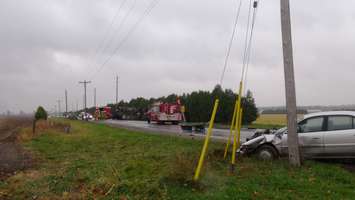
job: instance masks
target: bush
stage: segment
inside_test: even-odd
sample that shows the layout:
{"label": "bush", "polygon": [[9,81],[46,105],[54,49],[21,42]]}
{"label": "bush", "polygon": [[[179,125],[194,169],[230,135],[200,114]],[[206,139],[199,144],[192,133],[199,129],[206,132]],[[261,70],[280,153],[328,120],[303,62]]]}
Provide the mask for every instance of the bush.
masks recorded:
{"label": "bush", "polygon": [[48,116],[47,112],[45,110],[42,106],[39,106],[37,109],[36,113],[35,114],[35,120],[41,120],[39,119],[47,120]]}

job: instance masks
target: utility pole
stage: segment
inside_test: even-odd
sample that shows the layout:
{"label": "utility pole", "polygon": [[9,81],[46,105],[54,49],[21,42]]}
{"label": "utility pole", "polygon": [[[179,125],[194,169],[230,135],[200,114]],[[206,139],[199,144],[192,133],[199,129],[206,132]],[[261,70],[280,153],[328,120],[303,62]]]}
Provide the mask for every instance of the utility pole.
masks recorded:
{"label": "utility pole", "polygon": [[284,71],[285,79],[286,99],[287,121],[288,132],[287,137],[289,160],[290,164],[294,166],[300,166],[301,162],[300,160],[299,145],[298,137],[297,132],[297,112],[296,101],[295,80],[294,75],[293,54],[292,43],[291,28],[290,11],[289,0],[280,0],[281,16],[282,40],[283,51]]}
{"label": "utility pole", "polygon": [[116,76],[116,106],[118,103],[118,76]]}
{"label": "utility pole", "polygon": [[76,98],[76,112],[80,111],[79,110],[78,105],[78,100]]}
{"label": "utility pole", "polygon": [[61,111],[61,106],[60,108],[61,100],[57,100],[58,106],[58,115],[60,115]]}
{"label": "utility pole", "polygon": [[65,112],[67,115],[68,111],[68,103],[67,94],[67,90],[65,90]]}
{"label": "utility pole", "polygon": [[94,88],[94,107],[96,108],[97,107],[96,100],[96,88]]}
{"label": "utility pole", "polygon": [[84,109],[85,115],[87,112],[87,100],[86,96],[87,98],[86,92],[87,84],[91,83],[91,81],[89,81],[83,80],[85,81],[80,81],[79,84],[83,84],[84,86]]}

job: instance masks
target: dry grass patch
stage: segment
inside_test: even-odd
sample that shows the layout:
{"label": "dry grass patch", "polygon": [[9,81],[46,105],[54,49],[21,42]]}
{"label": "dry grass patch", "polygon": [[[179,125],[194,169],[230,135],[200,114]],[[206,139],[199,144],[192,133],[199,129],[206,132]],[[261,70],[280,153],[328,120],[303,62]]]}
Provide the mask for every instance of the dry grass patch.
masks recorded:
{"label": "dry grass patch", "polygon": [[[278,125],[286,125],[287,121],[286,114],[261,114],[254,123],[255,124],[261,124]],[[304,115],[302,114],[298,114],[297,117],[298,119],[302,119]]]}

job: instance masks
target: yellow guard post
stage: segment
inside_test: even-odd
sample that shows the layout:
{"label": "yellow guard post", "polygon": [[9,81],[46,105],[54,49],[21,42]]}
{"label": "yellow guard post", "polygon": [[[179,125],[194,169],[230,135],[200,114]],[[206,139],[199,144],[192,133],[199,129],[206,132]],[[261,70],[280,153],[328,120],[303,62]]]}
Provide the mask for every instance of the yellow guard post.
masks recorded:
{"label": "yellow guard post", "polygon": [[240,146],[240,136],[241,132],[242,120],[243,113],[243,109],[241,106],[239,115],[240,117],[239,116],[238,129],[238,135],[237,144],[237,148],[241,147]]}
{"label": "yellow guard post", "polygon": [[212,115],[210,120],[208,129],[207,134],[205,138],[204,144],[202,150],[198,164],[197,168],[196,169],[195,174],[193,178],[194,181],[196,181],[200,178],[199,177],[204,160],[206,152],[208,147],[209,141],[210,138],[212,133],[212,129],[214,124],[215,117],[217,110],[219,102],[219,99],[216,99],[214,105]]}
{"label": "yellow guard post", "polygon": [[231,141],[231,137],[232,137],[235,125],[236,116],[237,114],[236,115],[237,111],[237,100],[236,98],[234,109],[233,115],[230,128],[230,132],[226,145],[224,153],[224,158],[225,160],[229,149],[229,146]]}
{"label": "yellow guard post", "polygon": [[[238,125],[239,125],[239,119],[241,118],[240,114],[241,102],[242,90],[243,84],[241,80],[240,83],[240,84],[238,96],[237,112],[238,116],[237,114],[237,119],[235,125],[235,130],[236,130]],[[232,166],[232,170],[234,169],[235,161],[237,146],[237,135],[235,131],[233,143],[233,145],[232,157],[231,162]]]}

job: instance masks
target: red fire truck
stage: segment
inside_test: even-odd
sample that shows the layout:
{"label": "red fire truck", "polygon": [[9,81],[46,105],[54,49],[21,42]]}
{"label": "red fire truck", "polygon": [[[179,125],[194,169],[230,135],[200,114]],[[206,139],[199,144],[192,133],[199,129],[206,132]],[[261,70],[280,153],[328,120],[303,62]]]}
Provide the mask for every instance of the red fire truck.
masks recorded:
{"label": "red fire truck", "polygon": [[152,122],[156,122],[159,124],[163,124],[167,122],[169,122],[173,124],[177,124],[182,121],[184,121],[184,113],[183,115],[184,106],[181,105],[179,100],[178,99],[177,103],[164,103],[160,102],[154,103],[147,113],[147,118],[148,123]]}
{"label": "red fire truck", "polygon": [[111,119],[112,117],[112,115],[111,108],[107,106],[103,107],[96,107],[95,115],[95,119],[97,120],[106,119]]}

